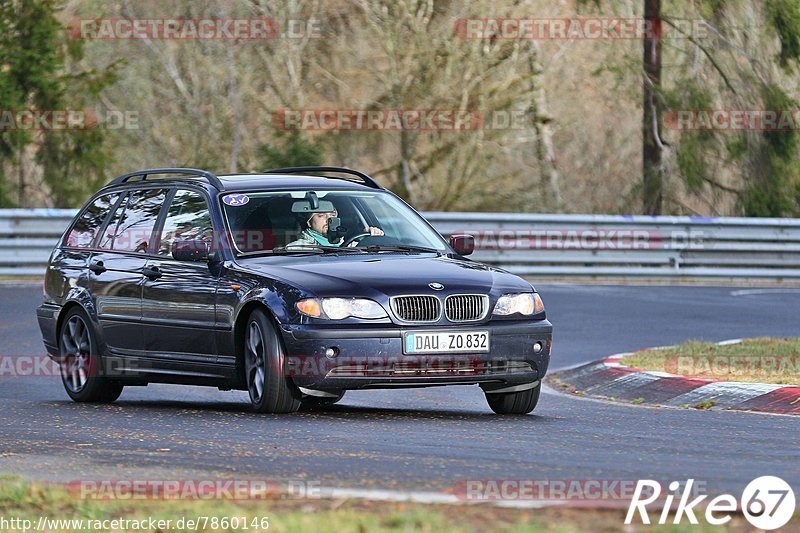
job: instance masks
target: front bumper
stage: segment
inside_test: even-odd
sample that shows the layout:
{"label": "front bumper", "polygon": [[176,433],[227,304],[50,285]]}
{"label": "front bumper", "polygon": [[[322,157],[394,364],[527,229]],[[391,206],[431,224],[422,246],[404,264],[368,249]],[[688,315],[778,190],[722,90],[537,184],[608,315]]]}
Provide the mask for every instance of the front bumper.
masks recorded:
{"label": "front bumper", "polygon": [[[552,336],[552,326],[548,320],[532,321],[502,321],[466,326],[424,327],[405,327],[386,325],[333,325],[329,326],[285,325],[281,327],[286,349],[285,372],[297,386],[322,391],[334,391],[350,389],[420,387],[454,384],[480,384],[487,390],[535,382],[542,379],[548,369]],[[490,331],[490,351],[486,353],[469,353],[426,355],[403,355],[403,332],[431,330],[444,331]],[[338,354],[334,357],[326,357],[325,352],[332,347]],[[533,346],[538,342],[542,348],[537,354]]]}

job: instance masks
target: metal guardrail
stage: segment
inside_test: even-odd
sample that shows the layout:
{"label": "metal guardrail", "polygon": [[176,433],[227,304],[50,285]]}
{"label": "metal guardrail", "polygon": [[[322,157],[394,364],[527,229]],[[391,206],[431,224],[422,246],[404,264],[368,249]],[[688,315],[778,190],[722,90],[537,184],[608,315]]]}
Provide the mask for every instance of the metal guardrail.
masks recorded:
{"label": "metal guardrail", "polygon": [[[781,219],[568,215],[426,212],[425,216],[444,236],[468,232],[476,237],[476,260],[499,266],[520,275],[550,277],[589,276],[594,277],[666,278],[723,278],[800,280],[800,219]],[[75,214],[75,210],[41,209],[0,209],[0,275],[8,276],[41,275],[54,244]]]}
{"label": "metal guardrail", "polygon": [[52,209],[2,209],[0,213],[0,276],[41,276],[55,243],[77,212],[76,210]]}
{"label": "metal guardrail", "polygon": [[661,216],[506,214],[488,213],[437,213],[424,214],[442,234],[471,233],[477,237],[475,259],[502,267],[520,275],[552,277],[580,276],[593,277],[767,279],[773,280],[800,279],[800,219],[683,217]]}

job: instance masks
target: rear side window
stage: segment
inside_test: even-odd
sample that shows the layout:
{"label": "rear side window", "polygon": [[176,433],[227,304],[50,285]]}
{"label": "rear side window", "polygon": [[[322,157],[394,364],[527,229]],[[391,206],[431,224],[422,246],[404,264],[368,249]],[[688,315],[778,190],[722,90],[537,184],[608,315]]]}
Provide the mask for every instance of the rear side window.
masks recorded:
{"label": "rear side window", "polygon": [[146,253],[159,212],[166,199],[167,190],[159,189],[151,189],[140,191],[134,191],[121,203],[108,226],[99,248],[114,250]]}
{"label": "rear side window", "polygon": [[81,215],[65,238],[64,245],[68,247],[85,248],[91,247],[101,227],[103,222],[116,202],[119,196],[118,194],[102,195],[95,199],[85,210]]}
{"label": "rear side window", "polygon": [[170,255],[172,243],[176,240],[202,240],[211,243],[213,238],[211,219],[206,200],[201,194],[186,190],[178,190],[170,206],[161,235],[158,255]]}

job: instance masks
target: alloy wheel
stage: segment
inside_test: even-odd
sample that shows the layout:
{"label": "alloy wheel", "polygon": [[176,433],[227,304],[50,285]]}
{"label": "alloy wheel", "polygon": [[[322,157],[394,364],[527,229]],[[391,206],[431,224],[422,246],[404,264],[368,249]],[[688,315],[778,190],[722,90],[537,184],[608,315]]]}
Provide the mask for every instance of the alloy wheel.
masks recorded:
{"label": "alloy wheel", "polygon": [[258,403],[261,399],[264,392],[264,388],[266,368],[265,353],[266,349],[264,341],[264,337],[259,324],[255,321],[251,321],[248,327],[245,341],[247,372],[247,384],[251,399],[254,403]]}
{"label": "alloy wheel", "polygon": [[79,393],[85,388],[90,374],[90,366],[92,362],[91,354],[92,349],[88,326],[80,316],[71,316],[62,331],[61,339],[63,359],[61,365],[62,380],[70,392]]}

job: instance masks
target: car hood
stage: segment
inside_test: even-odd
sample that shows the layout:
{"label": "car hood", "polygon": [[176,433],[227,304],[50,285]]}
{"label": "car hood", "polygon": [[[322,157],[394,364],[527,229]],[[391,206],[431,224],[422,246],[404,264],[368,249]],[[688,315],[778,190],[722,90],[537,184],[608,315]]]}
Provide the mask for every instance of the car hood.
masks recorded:
{"label": "car hood", "polygon": [[354,256],[317,255],[250,258],[237,260],[241,266],[252,272],[278,279],[319,296],[361,296],[374,297],[376,292],[388,296],[407,294],[426,294],[435,292],[429,287],[429,283],[438,283],[444,286],[442,293],[469,293],[488,294],[494,292],[529,292],[532,286],[516,275],[476,262],[445,256],[436,257],[430,254],[408,255],[384,254],[366,254]]}

